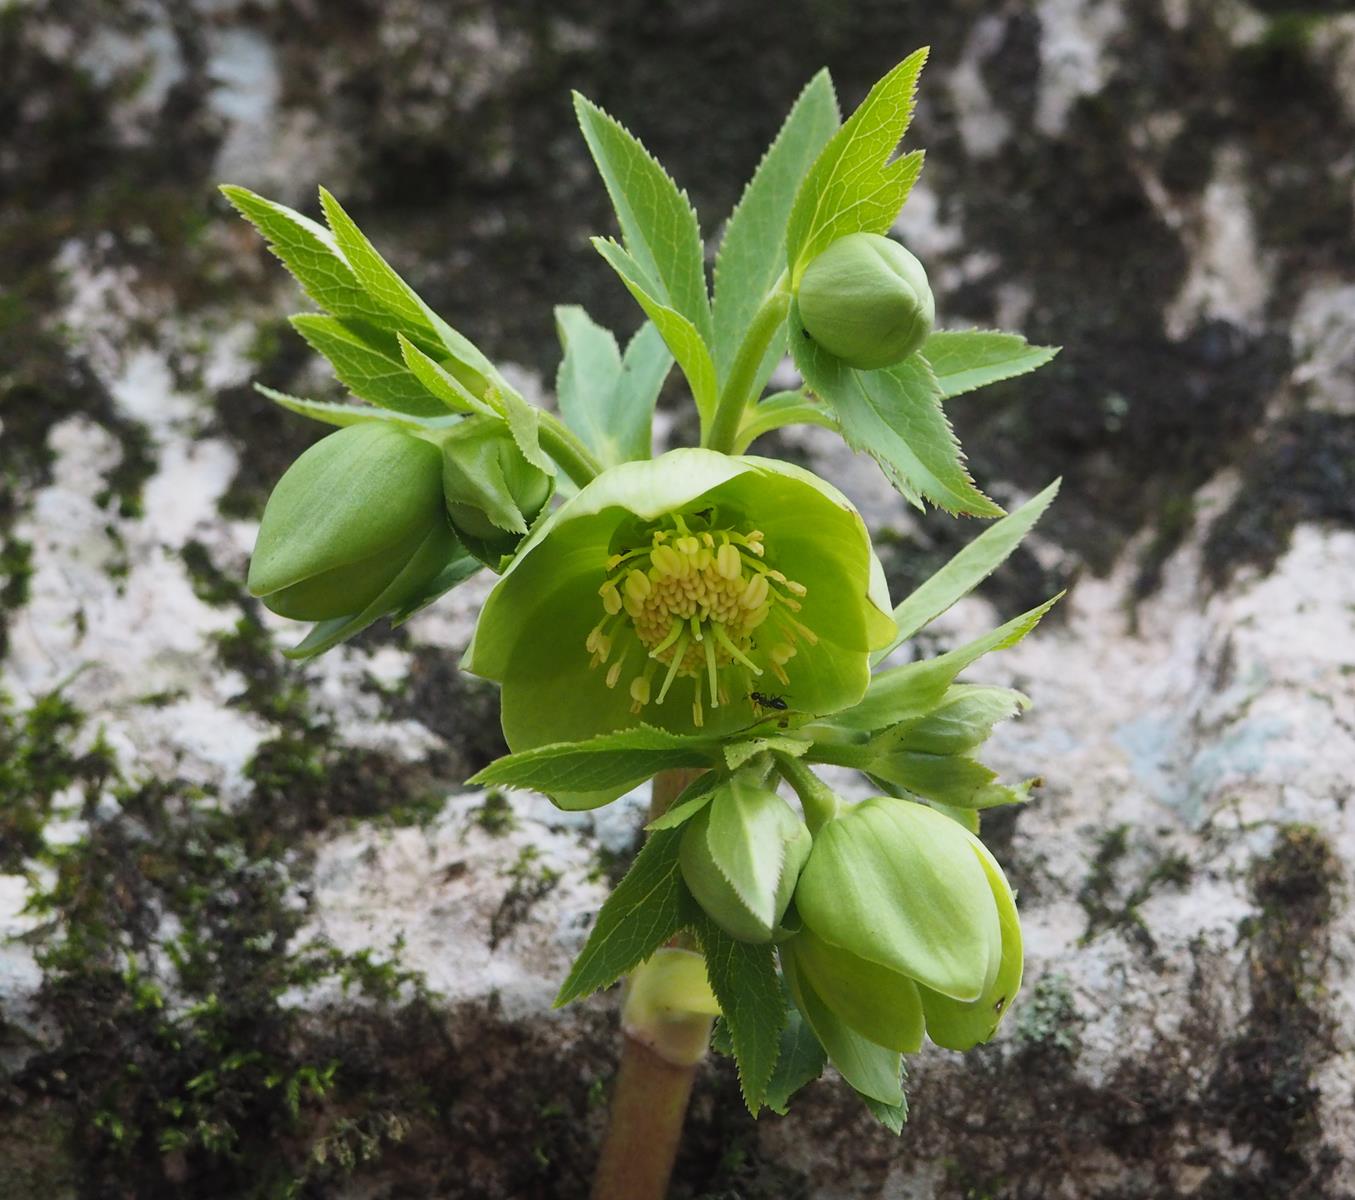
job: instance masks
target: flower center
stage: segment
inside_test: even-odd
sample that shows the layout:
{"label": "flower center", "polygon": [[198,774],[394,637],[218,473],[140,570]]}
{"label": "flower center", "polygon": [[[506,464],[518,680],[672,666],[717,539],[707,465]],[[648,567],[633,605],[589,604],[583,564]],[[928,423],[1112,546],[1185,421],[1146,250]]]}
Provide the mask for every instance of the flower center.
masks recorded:
{"label": "flower center", "polygon": [[[699,728],[704,722],[703,691],[712,709],[730,701],[726,677],[733,672],[745,683],[769,670],[784,686],[790,682],[784,667],[796,654],[796,642],[817,643],[817,636],[794,617],[807,588],[765,564],[766,551],[762,531],[741,532],[730,528],[692,530],[701,519],[674,514],[645,535],[649,540],[612,556],[606,563],[606,578],[598,590],[605,614],[585,640],[593,668],[609,662],[606,685],[615,688],[630,663],[631,712],[637,714],[652,701],[661,705],[678,680],[692,679],[692,719]],[[655,692],[654,679],[662,668],[662,679]]]}

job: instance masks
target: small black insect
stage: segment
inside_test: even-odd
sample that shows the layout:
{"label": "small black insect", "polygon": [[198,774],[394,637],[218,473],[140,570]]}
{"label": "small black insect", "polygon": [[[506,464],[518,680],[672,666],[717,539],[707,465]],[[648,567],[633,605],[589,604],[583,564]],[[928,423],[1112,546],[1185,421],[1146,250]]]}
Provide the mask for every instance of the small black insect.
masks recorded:
{"label": "small black insect", "polygon": [[1007,998],[1005,995],[1001,995],[996,1001],[993,1007],[995,1013],[1000,1015],[1006,1002]]}
{"label": "small black insect", "polygon": [[750,693],[749,698],[755,705],[777,711],[786,711],[788,707],[786,700],[780,696],[768,695],[755,691]]}

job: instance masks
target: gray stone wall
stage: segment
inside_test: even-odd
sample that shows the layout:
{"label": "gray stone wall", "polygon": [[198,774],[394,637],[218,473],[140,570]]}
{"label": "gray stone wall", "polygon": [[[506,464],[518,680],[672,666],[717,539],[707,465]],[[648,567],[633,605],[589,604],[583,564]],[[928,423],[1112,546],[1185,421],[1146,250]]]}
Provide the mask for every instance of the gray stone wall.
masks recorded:
{"label": "gray stone wall", "polygon": [[[927,169],[897,231],[930,264],[944,324],[999,324],[1066,348],[1044,372],[955,402],[952,412],[981,484],[1010,503],[1063,473],[1064,492],[1029,548],[925,635],[939,649],[1066,586],[1070,595],[1036,635],[975,675],[1029,692],[1036,708],[996,743],[1001,766],[1046,781],[1034,801],[984,827],[1020,892],[1029,951],[1028,990],[995,1043],[965,1057],[929,1051],[912,1062],[911,1123],[888,1138],[830,1077],[809,1087],[790,1118],[747,1118],[727,1062],[704,1069],[674,1187],[675,1197],[1339,1197],[1355,1194],[1355,913],[1350,904],[1355,705],[1355,19],[1342,4],[1285,5],[1217,0],[637,4],[376,0],[14,0],[0,4],[0,1161],[3,1197],[572,1197],[584,1194],[614,1061],[611,997],[555,1014],[548,1002],[595,909],[635,848],[639,798],[580,817],[536,797],[467,793],[461,781],[501,751],[494,693],[456,669],[483,588],[473,584],[396,633],[382,628],[303,670],[276,653],[290,634],[240,586],[263,498],[315,430],[257,397],[251,381],[328,399],[336,387],[282,321],[298,294],[213,186],[233,181],[312,210],[315,184],[327,184],[435,307],[545,397],[555,368],[551,305],[575,301],[622,329],[636,318],[585,237],[612,225],[566,101],[575,86],[627,121],[687,187],[714,232],[799,86],[826,63],[846,104],[918,43],[934,47],[910,144],[928,147]],[[838,478],[866,512],[900,595],[976,532],[973,524],[908,512],[868,465],[814,435],[794,433],[778,449]]]}

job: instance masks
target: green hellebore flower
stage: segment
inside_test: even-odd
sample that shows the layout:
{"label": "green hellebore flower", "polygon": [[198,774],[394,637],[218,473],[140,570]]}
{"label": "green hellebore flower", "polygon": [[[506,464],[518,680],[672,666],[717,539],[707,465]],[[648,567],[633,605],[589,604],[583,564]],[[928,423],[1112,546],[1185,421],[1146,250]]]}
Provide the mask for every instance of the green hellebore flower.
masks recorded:
{"label": "green hellebore flower", "polygon": [[836,240],[806,268],[797,301],[803,326],[819,345],[854,368],[871,371],[898,363],[921,347],[932,329],[935,318],[934,300],[922,263],[900,244],[878,234],[855,233]]}
{"label": "green hellebore flower", "polygon": [[365,422],[337,430],[306,450],[283,475],[267,501],[248,575],[248,590],[274,612],[287,618],[322,622],[338,620],[369,622],[384,613],[396,611],[427,592],[460,549],[443,507],[441,454],[433,444],[387,422]]}
{"label": "green hellebore flower", "polygon": [[795,974],[813,990],[824,1009],[871,1042],[896,1050],[916,1050],[923,1030],[939,1045],[962,1051],[990,1038],[1020,985],[1023,965],[1021,934],[1013,894],[998,864],[977,837],[934,809],[911,801],[880,797],[852,806],[820,829],[793,898],[805,931],[790,946]]}
{"label": "green hellebore flower", "polygon": [[526,460],[501,419],[490,416],[471,416],[438,435],[443,454],[442,481],[451,524],[472,553],[492,567],[506,555],[511,554],[546,505],[553,491],[553,478]]}
{"label": "green hellebore flower", "polygon": [[755,457],[733,457],[702,449],[679,449],[652,460],[623,463],[604,472],[537,526],[487,600],[465,659],[468,670],[502,684],[502,724],[513,752],[552,742],[579,740],[645,722],[679,733],[720,735],[752,724],[759,713],[749,695],[777,691],[789,709],[824,714],[855,703],[869,683],[869,652],[890,642],[894,629],[884,577],[861,518],[839,491],[797,466]]}
{"label": "green hellebore flower", "polygon": [[755,944],[772,940],[789,903],[801,869],[810,851],[812,840],[806,824],[775,791],[764,785],[756,772],[739,772],[715,789],[712,799],[685,827],[678,856],[686,886],[711,919],[734,938]]}

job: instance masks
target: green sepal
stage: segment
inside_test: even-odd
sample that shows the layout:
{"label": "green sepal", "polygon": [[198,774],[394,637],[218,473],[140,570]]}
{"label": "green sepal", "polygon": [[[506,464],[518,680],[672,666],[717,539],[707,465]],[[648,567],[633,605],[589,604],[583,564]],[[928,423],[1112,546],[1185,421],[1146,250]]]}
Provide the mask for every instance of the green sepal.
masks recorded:
{"label": "green sepal", "polygon": [[968,1001],[980,996],[996,971],[1000,950],[997,915],[985,873],[974,857],[967,835],[946,818],[923,804],[879,796],[848,808],[818,831],[795,893],[796,910],[805,927],[833,946],[890,969],[946,995]]}
{"label": "green sepal", "polygon": [[285,657],[295,660],[309,659],[350,638],[389,612],[403,613],[402,620],[433,598],[428,595],[430,577],[440,583],[447,575],[447,567],[456,562],[461,548],[450,528],[443,525],[430,531],[398,576],[366,608],[350,616],[319,622],[298,645],[283,651]]}
{"label": "green sepal", "polygon": [[797,968],[793,954],[782,953],[781,958],[783,973],[796,1006],[831,1061],[849,1085],[864,1096],[891,1106],[902,1104],[904,1099],[900,1083],[901,1055],[870,1041],[837,1017],[818,994],[811,983]]}
{"label": "green sepal", "polygon": [[998,913],[1001,935],[1001,960],[994,978],[981,996],[969,1003],[958,1001],[925,988],[920,988],[929,1039],[945,1048],[964,1051],[991,1039],[1021,986],[1024,960],[1021,930],[1013,893],[1000,867],[989,851],[974,836],[970,843],[988,878]]}
{"label": "green sepal", "polygon": [[909,1054],[921,1048],[924,1031],[924,1013],[918,985],[909,977],[825,942],[806,927],[782,945],[782,957],[794,957],[796,970],[807,979],[829,1010],[868,1040],[892,1050]]}

